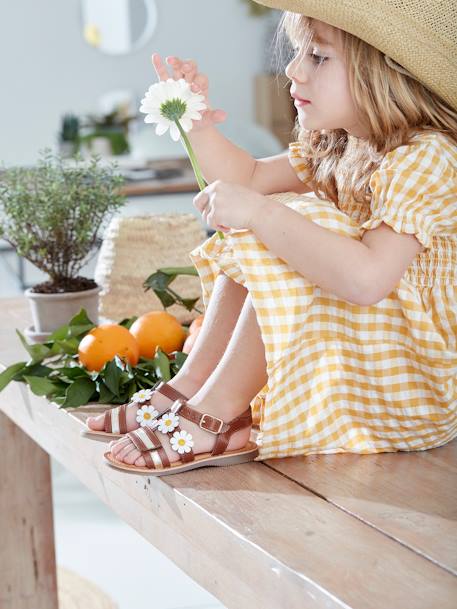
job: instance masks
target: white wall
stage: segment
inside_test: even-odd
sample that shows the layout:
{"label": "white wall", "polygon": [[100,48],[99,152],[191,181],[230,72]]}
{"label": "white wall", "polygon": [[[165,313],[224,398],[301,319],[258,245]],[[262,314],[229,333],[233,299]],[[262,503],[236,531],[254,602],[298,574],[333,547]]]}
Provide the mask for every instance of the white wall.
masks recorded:
{"label": "white wall", "polygon": [[164,56],[172,54],[197,59],[202,71],[209,75],[212,105],[226,110],[239,123],[254,121],[253,76],[262,71],[264,48],[267,38],[268,23],[266,19],[249,17],[246,5],[239,0],[157,0],[159,23],[153,38],[146,47],[132,54],[123,57],[104,55],[88,46],[82,38],[79,0],[0,0],[0,161],[8,165],[33,163],[40,148],[55,145],[61,115],[66,112],[80,114],[97,110],[97,97],[113,89],[130,88],[141,98],[145,90],[156,78],[150,62],[151,52],[158,52]]}

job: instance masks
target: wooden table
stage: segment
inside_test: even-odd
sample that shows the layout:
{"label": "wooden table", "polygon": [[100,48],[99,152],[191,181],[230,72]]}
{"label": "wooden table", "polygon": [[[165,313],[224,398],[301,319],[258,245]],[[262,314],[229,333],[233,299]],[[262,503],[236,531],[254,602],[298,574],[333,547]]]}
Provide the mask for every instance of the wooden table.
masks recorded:
{"label": "wooden table", "polygon": [[[106,444],[81,437],[81,421],[47,401],[31,394],[24,384],[12,383],[0,395],[1,494],[0,509],[2,540],[0,547],[0,608],[5,609],[57,609],[49,454],[60,462],[124,520],[229,608],[237,609],[420,609],[455,609],[457,605],[457,441],[427,452],[368,455],[326,455],[272,460],[219,469],[206,468],[162,478],[128,475],[105,465],[101,460]],[[13,330],[26,327],[30,319],[24,300],[1,301],[0,361],[7,364],[26,359]],[[87,409],[77,410],[81,420],[87,416]]]}

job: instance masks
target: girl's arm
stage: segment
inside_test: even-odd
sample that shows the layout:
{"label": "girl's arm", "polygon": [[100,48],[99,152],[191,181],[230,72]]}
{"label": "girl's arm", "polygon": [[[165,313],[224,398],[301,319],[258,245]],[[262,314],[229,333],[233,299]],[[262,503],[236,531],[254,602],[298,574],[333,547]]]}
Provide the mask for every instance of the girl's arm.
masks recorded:
{"label": "girl's arm", "polygon": [[207,127],[201,130],[191,130],[188,135],[190,141],[205,179],[209,183],[219,180],[238,184],[249,188],[261,194],[269,194],[289,191],[301,194],[312,191],[311,185],[304,184],[290,165],[287,152],[261,159],[255,159],[247,152],[233,143],[220,133],[216,127]]}
{"label": "girl's arm", "polygon": [[170,56],[165,60],[173,73],[170,74],[160,55],[155,52],[152,56],[152,62],[158,78],[163,81],[172,78],[176,80],[182,78],[189,83],[191,90],[203,95],[207,108],[200,121],[193,121],[192,130],[187,134],[206,182],[211,183],[217,180],[239,184],[263,194],[290,191],[300,193],[311,191],[311,186],[305,185],[297,176],[294,170],[290,167],[286,153],[257,160],[244,150],[233,143],[220,133],[215,125],[225,120],[226,114],[223,110],[212,110],[208,95],[209,84],[208,77],[198,71],[198,67],[195,61],[190,59],[184,61],[175,56]]}
{"label": "girl's arm", "polygon": [[373,305],[389,295],[398,283],[417,254],[424,249],[414,235],[403,233],[397,233],[383,222],[378,228],[365,232],[361,241],[336,233],[313,222],[287,206],[266,198],[262,212],[255,215],[251,229],[267,248],[288,263],[294,269],[312,283],[346,301],[363,306]]}

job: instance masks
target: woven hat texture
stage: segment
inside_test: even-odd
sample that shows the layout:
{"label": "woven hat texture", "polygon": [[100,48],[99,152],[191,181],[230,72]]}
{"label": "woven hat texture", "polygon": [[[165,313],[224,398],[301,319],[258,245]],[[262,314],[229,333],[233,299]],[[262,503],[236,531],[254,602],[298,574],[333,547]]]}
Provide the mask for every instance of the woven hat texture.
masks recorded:
{"label": "woven hat texture", "polygon": [[[95,268],[95,279],[101,287],[99,311],[101,316],[114,321],[156,310],[164,310],[162,303],[152,290],[145,292],[143,286],[145,279],[162,267],[193,266],[188,253],[206,239],[206,232],[196,216],[192,214],[160,214],[154,215],[130,217],[114,217],[107,228]],[[199,310],[204,311],[200,280],[194,276],[178,276],[169,287],[180,296],[186,298],[200,298],[196,305]],[[189,312],[181,305],[173,305],[165,309],[182,323],[187,323],[198,315],[196,311]]]}
{"label": "woven hat texture", "polygon": [[336,1],[330,0],[253,0],[259,4],[272,8],[304,14],[339,28],[356,36],[383,52],[409,71],[428,88],[435,93],[457,110],[457,0],[369,0],[340,0]]}

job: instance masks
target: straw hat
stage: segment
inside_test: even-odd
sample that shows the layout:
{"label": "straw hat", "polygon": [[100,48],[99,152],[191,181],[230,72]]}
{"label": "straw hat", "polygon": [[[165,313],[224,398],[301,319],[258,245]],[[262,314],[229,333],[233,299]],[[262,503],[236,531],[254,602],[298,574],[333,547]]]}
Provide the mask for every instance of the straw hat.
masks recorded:
{"label": "straw hat", "polygon": [[337,27],[354,35],[378,49],[405,68],[428,88],[457,110],[457,0],[373,0],[339,0],[335,2],[330,0],[253,0],[267,7],[303,14]]}

